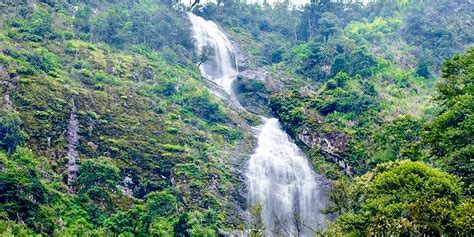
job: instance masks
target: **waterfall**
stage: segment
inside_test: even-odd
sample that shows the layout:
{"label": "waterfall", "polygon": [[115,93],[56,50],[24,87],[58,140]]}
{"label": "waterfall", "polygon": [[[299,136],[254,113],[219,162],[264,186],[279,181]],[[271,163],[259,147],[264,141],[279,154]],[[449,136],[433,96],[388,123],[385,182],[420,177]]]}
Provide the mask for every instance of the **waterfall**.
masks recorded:
{"label": "waterfall", "polygon": [[[321,207],[325,205],[319,194],[319,185],[317,181],[317,174],[315,174],[305,156],[282,129],[277,119],[273,118],[263,118],[264,123],[257,128],[259,132],[257,149],[248,162],[246,174],[248,190],[248,197],[249,207],[256,205],[262,205],[261,216],[264,222],[266,235],[275,236],[314,236],[319,226],[323,224],[324,217],[321,213]],[[206,61],[201,63],[199,66],[202,76],[223,88],[233,102],[238,103],[231,86],[238,74],[237,65],[231,43],[225,34],[214,22],[205,20],[191,13],[187,13],[190,19],[198,53],[201,54],[210,48],[210,54]]]}
{"label": "waterfall", "polygon": [[75,114],[76,110],[76,105],[75,107],[74,99],[72,99],[72,106],[70,118],[67,127],[67,141],[68,145],[67,147],[68,169],[68,173],[67,182],[70,187],[77,176],[78,166],[76,160],[80,156],[76,149],[79,144],[79,122]]}
{"label": "waterfall", "polygon": [[324,218],[321,213],[324,203],[319,194],[318,184],[316,181],[316,175],[310,167],[310,164],[300,149],[292,142],[287,134],[281,129],[279,121],[274,118],[269,119],[264,119],[265,123],[259,128],[260,132],[258,136],[258,145],[256,150],[249,160],[247,176],[249,189],[249,202],[252,204],[259,204],[263,206],[262,218],[265,224],[267,232],[280,235],[289,236],[315,236],[314,231],[324,224],[323,222]]}
{"label": "waterfall", "polygon": [[192,23],[192,28],[196,42],[197,51],[199,55],[209,53],[207,60],[203,62],[199,67],[202,75],[207,79],[214,82],[225,90],[224,91],[232,98],[235,98],[234,93],[232,89],[232,85],[237,76],[238,73],[236,61],[232,50],[232,46],[226,35],[224,34],[214,22],[206,20],[191,13],[187,13]]}

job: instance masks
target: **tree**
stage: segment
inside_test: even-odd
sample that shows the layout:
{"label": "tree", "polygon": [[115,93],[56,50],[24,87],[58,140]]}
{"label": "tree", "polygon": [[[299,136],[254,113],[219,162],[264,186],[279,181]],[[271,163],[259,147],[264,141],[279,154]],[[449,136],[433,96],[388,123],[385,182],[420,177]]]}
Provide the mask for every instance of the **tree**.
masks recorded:
{"label": "tree", "polygon": [[195,0],[191,6],[190,6],[189,10],[191,10],[197,5],[200,3],[200,0]]}
{"label": "tree", "polygon": [[144,235],[148,234],[148,227],[149,223],[147,223],[147,216],[145,211],[143,205],[138,205],[133,208],[127,211],[119,211],[111,216],[105,220],[104,225],[108,230],[115,234],[122,235],[126,234],[127,235]]}
{"label": "tree", "polygon": [[80,195],[85,195],[97,203],[103,206],[110,205],[110,195],[118,192],[117,186],[120,180],[120,170],[105,157],[101,157],[100,160],[87,160],[82,163],[79,169],[79,175],[76,181],[77,188]]}
{"label": "tree", "polygon": [[432,63],[430,60],[426,60],[420,60],[418,63],[416,70],[416,74],[427,79],[430,78],[431,74],[431,70],[430,65],[432,65]]}
{"label": "tree", "polygon": [[431,149],[431,154],[444,169],[451,173],[462,177],[467,189],[465,193],[472,195],[474,188],[474,179],[473,175],[474,167],[472,160],[474,156],[474,84],[474,48],[471,48],[466,54],[456,56],[451,59],[446,61],[443,67],[441,76],[444,80],[437,85],[438,95],[436,99],[440,109],[438,114],[434,120],[426,126],[426,132],[424,135],[424,139],[429,145]]}
{"label": "tree", "polygon": [[387,235],[403,236],[410,235],[443,235],[453,233],[472,234],[472,229],[461,229],[456,227],[456,223],[461,223],[462,228],[466,227],[465,221],[469,216],[464,213],[465,205],[469,205],[470,200],[463,200],[461,185],[459,178],[428,166],[420,162],[402,161],[395,163],[388,163],[378,166],[373,170],[365,175],[358,178],[350,185],[336,185],[336,187],[345,189],[334,192],[332,198],[336,206],[335,210],[345,212],[335,221],[347,235],[354,236]]}
{"label": "tree", "polygon": [[77,31],[84,34],[88,34],[90,31],[90,17],[92,14],[92,9],[88,6],[81,6],[77,11],[75,15],[74,22],[74,26]]}
{"label": "tree", "polygon": [[23,147],[18,147],[15,152],[8,159],[4,154],[0,153],[0,213],[2,213],[2,218],[7,218],[11,220],[16,220],[20,223],[24,223],[29,227],[41,233],[51,233],[53,228],[53,223],[51,223],[51,219],[45,216],[44,208],[47,203],[55,197],[53,193],[48,193],[46,187],[40,178],[39,172],[36,167],[39,163],[35,158],[31,150]]}
{"label": "tree", "polygon": [[328,41],[330,37],[337,33],[337,32],[341,30],[340,27],[340,22],[336,15],[330,12],[324,12],[318,22],[318,29],[319,27],[321,33],[324,38],[324,41]]}
{"label": "tree", "polygon": [[0,109],[0,145],[9,153],[13,152],[17,146],[21,145],[27,140],[28,136],[21,128],[22,122],[20,118],[18,113],[2,109]]}
{"label": "tree", "polygon": [[308,43],[302,50],[300,50],[304,52],[299,52],[299,57],[297,65],[297,72],[303,75],[311,78],[316,81],[324,81],[330,76],[331,72],[331,66],[333,62],[333,58],[336,53],[336,51],[330,46],[314,41]]}
{"label": "tree", "polygon": [[199,61],[197,66],[199,67],[208,60],[209,60],[210,56],[211,58],[214,53],[213,48],[207,45],[205,46],[203,46],[200,52],[199,57]]}
{"label": "tree", "polygon": [[177,201],[175,196],[170,193],[166,191],[162,191],[160,192],[153,192],[147,195],[147,197],[146,195],[148,212],[149,212],[151,216],[165,217],[170,216],[176,211],[177,205]]}
{"label": "tree", "polygon": [[104,11],[102,11],[91,19],[91,38],[94,40],[100,40],[113,45],[121,47],[132,45],[136,46],[140,45],[153,50],[161,50],[167,47],[172,47],[173,51],[178,51],[183,48],[191,51],[194,46],[191,35],[186,21],[175,10],[157,2],[145,1],[141,1],[130,6],[118,4],[111,7]]}
{"label": "tree", "polygon": [[[334,12],[335,4],[333,1],[327,0],[311,0],[309,4],[305,6],[301,14],[299,26],[299,33],[301,36],[300,38],[308,41],[314,37],[319,26],[317,23],[324,23],[325,19],[321,22],[320,19],[333,13],[329,12]],[[331,16],[328,17],[333,18]]]}
{"label": "tree", "polygon": [[421,148],[421,138],[422,122],[410,116],[401,116],[388,123],[384,123],[381,127],[374,132],[370,138],[370,142],[372,145],[369,149],[371,154],[369,160],[369,164],[374,166],[380,163],[402,159],[418,160],[422,157]]}
{"label": "tree", "polygon": [[182,237],[195,236],[217,236],[216,229],[213,225],[209,226],[206,219],[208,219],[209,215],[203,215],[201,212],[195,211],[191,212],[185,212],[181,214],[178,220],[175,224],[173,228],[174,236]]}

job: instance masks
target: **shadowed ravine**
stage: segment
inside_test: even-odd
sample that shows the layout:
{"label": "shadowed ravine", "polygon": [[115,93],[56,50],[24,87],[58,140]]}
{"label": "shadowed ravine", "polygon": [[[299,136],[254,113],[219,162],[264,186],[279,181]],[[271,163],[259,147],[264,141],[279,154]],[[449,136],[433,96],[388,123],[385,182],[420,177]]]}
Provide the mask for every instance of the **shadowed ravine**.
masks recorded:
{"label": "shadowed ravine", "polygon": [[[318,175],[314,172],[305,156],[282,129],[276,118],[263,118],[263,124],[256,128],[259,132],[257,149],[249,160],[246,174],[247,182],[249,207],[262,204],[262,218],[264,222],[266,233],[270,235],[299,236],[312,236],[316,230],[323,225],[324,217],[320,212],[326,203],[321,196],[321,184],[317,182]],[[221,86],[233,102],[240,108],[231,86],[238,74],[237,65],[230,41],[214,22],[205,20],[191,13],[187,13],[190,19],[199,55],[203,52],[204,48],[210,48],[211,53],[208,59],[200,65],[201,74],[207,79]]]}

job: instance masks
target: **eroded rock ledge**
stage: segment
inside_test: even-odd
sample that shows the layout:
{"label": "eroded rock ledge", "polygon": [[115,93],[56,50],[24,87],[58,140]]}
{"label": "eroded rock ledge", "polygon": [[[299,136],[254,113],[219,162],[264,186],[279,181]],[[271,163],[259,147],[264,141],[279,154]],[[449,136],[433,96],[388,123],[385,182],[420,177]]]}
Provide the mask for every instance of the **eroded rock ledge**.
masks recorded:
{"label": "eroded rock ledge", "polygon": [[320,132],[313,128],[307,126],[303,126],[300,132],[296,134],[298,140],[311,150],[314,149],[318,149],[325,157],[325,158],[339,166],[347,175],[352,176],[352,171],[350,166],[346,163],[343,157],[346,150],[346,146],[348,139],[347,134],[340,132]]}

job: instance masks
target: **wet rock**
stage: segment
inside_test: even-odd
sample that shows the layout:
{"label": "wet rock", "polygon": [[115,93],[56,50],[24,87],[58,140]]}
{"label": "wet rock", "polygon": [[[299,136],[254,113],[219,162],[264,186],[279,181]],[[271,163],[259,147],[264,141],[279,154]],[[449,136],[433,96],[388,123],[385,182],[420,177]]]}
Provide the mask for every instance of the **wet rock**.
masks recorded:
{"label": "wet rock", "polygon": [[98,145],[96,145],[96,144],[92,142],[88,142],[87,145],[93,149],[95,151],[97,151],[98,147]]}
{"label": "wet rock", "polygon": [[68,173],[67,184],[71,187],[73,183],[76,178],[79,166],[76,161],[79,156],[79,154],[76,148],[79,144],[79,122],[77,118],[76,112],[76,108],[73,98],[72,100],[72,106],[70,118],[67,127],[67,142],[68,144],[67,149],[68,169]]}
{"label": "wet rock", "polygon": [[351,167],[346,163],[343,157],[346,151],[346,147],[348,139],[346,134],[341,132],[320,132],[313,128],[307,126],[303,126],[301,130],[297,135],[297,138],[305,145],[310,149],[319,149],[324,156],[344,170],[347,175],[352,175]]}
{"label": "wet rock", "polygon": [[344,154],[346,142],[347,142],[347,138],[344,133],[336,132],[324,133],[316,131],[313,129],[303,125],[302,131],[298,135],[299,139],[305,143],[308,147],[312,148],[317,147],[323,151],[329,154],[336,156],[340,156]]}
{"label": "wet rock", "polygon": [[13,105],[9,95],[6,91],[3,96],[3,101],[1,102],[3,102],[1,107],[4,109],[9,110],[13,110]]}
{"label": "wet rock", "polygon": [[231,41],[232,47],[234,54],[235,59],[238,63],[237,64],[238,70],[239,72],[243,72],[249,69],[249,58],[246,52],[241,48],[239,44],[233,41]]}
{"label": "wet rock", "polygon": [[16,81],[20,80],[19,79],[18,77],[12,78],[10,78],[10,76],[8,72],[7,73],[7,69],[2,66],[0,66],[0,85],[2,89],[0,89],[0,93],[4,94],[0,94],[0,108],[2,108],[8,110],[13,110],[14,106],[10,96],[10,94],[15,93],[15,91],[17,91]]}
{"label": "wet rock", "polygon": [[10,78],[7,68],[3,67],[5,66],[0,66],[0,79],[4,80]]}
{"label": "wet rock", "polygon": [[134,183],[131,177],[127,176],[126,176],[118,186],[118,187],[122,192],[124,195],[130,198],[133,197],[133,191]]}
{"label": "wet rock", "polygon": [[236,91],[239,102],[247,111],[257,114],[267,116],[270,114],[269,101],[269,92],[266,87],[265,82],[268,75],[267,71],[261,70],[248,70],[238,74],[240,75],[234,83],[234,90]]}

